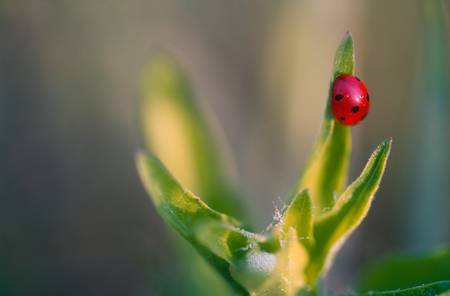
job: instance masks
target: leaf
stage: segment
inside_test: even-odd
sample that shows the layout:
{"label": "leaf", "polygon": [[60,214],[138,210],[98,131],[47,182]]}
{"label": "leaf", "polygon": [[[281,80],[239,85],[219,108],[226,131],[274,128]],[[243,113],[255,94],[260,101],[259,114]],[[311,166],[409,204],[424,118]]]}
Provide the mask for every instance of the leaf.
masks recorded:
{"label": "leaf", "polygon": [[230,274],[229,268],[232,255],[229,250],[233,250],[233,246],[229,246],[225,241],[223,245],[217,245],[218,248],[222,246],[223,250],[215,248],[213,250],[210,245],[206,245],[198,239],[198,232],[202,225],[213,225],[220,224],[235,230],[232,234],[242,240],[247,240],[252,236],[248,233],[244,234],[238,231],[239,222],[228,216],[212,209],[198,197],[180,186],[178,182],[174,179],[161,162],[154,156],[150,154],[146,154],[139,152],[136,159],[138,171],[142,181],[152,200],[158,212],[169,225],[177,232],[192,244],[197,250],[233,287],[236,291],[243,295],[247,295],[245,289],[238,283],[233,278]]}
{"label": "leaf", "polygon": [[289,233],[292,228],[296,231],[297,239],[305,245],[310,245],[313,238],[313,228],[312,209],[312,205],[308,190],[303,190],[295,196],[283,215],[282,222],[280,226],[280,237],[282,241],[285,235]]}
{"label": "leaf", "polygon": [[384,172],[391,145],[391,141],[384,141],[373,153],[361,174],[341,195],[331,211],[318,218],[314,225],[314,234],[315,246],[311,253],[312,258],[307,269],[307,278],[309,283],[313,284],[324,268],[325,272],[334,258],[337,251],[347,238],[362,221],[366,215],[369,209]]}
{"label": "leaf", "polygon": [[203,197],[205,201],[213,208],[221,212],[243,219],[242,206],[235,191],[225,176],[222,162],[210,130],[207,126],[207,122],[197,104],[187,79],[181,68],[170,55],[159,54],[153,57],[144,69],[139,104],[139,114],[142,139],[147,148],[159,157],[181,183]]}
{"label": "leaf", "polygon": [[307,251],[301,243],[294,228],[290,228],[282,245],[276,256],[276,262],[275,267],[271,274],[265,282],[261,284],[259,288],[251,295],[260,296],[294,296],[300,288],[304,286],[305,282],[304,275],[304,270],[308,261],[308,255]]}
{"label": "leaf", "polygon": [[214,221],[212,222],[204,222],[197,226],[195,233],[196,237],[201,244],[205,246],[215,254],[230,263],[241,258],[251,251],[259,250],[259,245],[267,240],[264,236],[252,233],[244,230],[228,223],[218,222]]}
{"label": "leaf", "polygon": [[437,296],[439,295],[446,296],[450,295],[450,281],[442,281],[429,284],[417,286],[412,288],[402,289],[397,289],[389,291],[384,291],[380,292],[376,291],[371,291],[360,295],[369,296]]}
{"label": "leaf", "polygon": [[[214,138],[209,127],[211,122],[204,117],[204,108],[200,108],[191,88],[188,79],[183,70],[171,55],[162,53],[154,56],[143,69],[138,105],[138,109],[141,144],[161,159],[183,186],[190,189],[203,198],[213,209],[241,219],[241,221],[248,222],[243,212],[243,205],[230,181],[225,176],[223,164],[214,140],[221,135],[220,130],[214,128]],[[185,275],[187,281],[196,295],[208,295],[211,287],[218,287],[217,295],[228,295],[229,291],[218,276],[207,267],[202,260],[190,246],[179,241],[178,237],[172,237],[174,246],[182,266],[187,270],[194,269],[198,272],[194,275]],[[227,164],[232,162],[228,156]]]}
{"label": "leaf", "polygon": [[361,279],[357,289],[361,291],[376,290],[385,290],[399,288],[405,288],[417,285],[450,279],[450,248],[445,249],[440,249],[430,252],[419,254],[394,254],[378,261],[363,271]]}
{"label": "leaf", "polygon": [[344,188],[346,181],[348,170],[348,165],[351,148],[351,132],[350,128],[341,124],[334,119],[331,108],[331,94],[333,82],[337,75],[344,73],[354,74],[355,62],[352,36],[348,33],[342,40],[336,53],[332,78],[330,84],[329,94],[323,122],[321,128],[320,135],[316,143],[312,154],[309,159],[308,164],[296,186],[294,192],[293,196],[307,187],[310,191],[314,207],[317,208],[316,214],[321,213],[322,209],[326,209],[331,208],[334,202],[334,197],[336,193],[340,193]]}

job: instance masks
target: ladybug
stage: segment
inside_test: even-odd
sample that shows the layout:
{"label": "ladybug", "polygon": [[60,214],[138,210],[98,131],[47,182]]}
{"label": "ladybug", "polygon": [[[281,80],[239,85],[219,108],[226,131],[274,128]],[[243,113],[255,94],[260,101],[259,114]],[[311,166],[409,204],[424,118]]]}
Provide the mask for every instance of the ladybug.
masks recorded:
{"label": "ladybug", "polygon": [[367,116],[370,106],[370,97],[367,89],[364,83],[358,77],[347,74],[340,74],[334,81],[332,89],[332,109],[335,119],[345,125],[354,125],[360,122]]}

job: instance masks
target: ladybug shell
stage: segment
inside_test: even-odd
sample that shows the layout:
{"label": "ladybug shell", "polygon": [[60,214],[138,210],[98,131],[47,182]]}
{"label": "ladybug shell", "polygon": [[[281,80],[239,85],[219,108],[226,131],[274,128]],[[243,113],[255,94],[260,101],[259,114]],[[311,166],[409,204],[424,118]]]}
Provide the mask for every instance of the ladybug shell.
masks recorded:
{"label": "ladybug shell", "polygon": [[342,74],[337,76],[333,84],[332,93],[332,109],[335,119],[345,125],[355,125],[366,117],[370,107],[370,97],[364,83],[358,77],[347,74]]}

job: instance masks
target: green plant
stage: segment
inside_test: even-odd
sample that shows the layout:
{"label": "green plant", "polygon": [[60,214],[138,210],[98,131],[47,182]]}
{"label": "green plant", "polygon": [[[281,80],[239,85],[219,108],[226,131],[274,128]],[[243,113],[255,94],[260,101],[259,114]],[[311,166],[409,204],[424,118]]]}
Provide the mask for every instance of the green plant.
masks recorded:
{"label": "green plant", "polygon": [[[191,91],[179,67],[167,56],[161,56],[154,59],[144,74],[144,87],[140,108],[142,134],[147,147],[139,152],[136,157],[137,167],[142,181],[160,215],[176,232],[189,242],[206,261],[217,270],[238,295],[306,295],[319,293],[319,280],[327,271],[342,244],[362,221],[368,212],[383,175],[391,146],[391,140],[383,141],[373,153],[359,177],[346,188],[346,183],[351,145],[351,129],[336,122],[331,112],[329,96],[320,134],[306,168],[289,195],[289,204],[269,234],[252,233],[244,221],[245,213],[230,182],[226,180],[211,137],[199,110],[193,102]],[[336,53],[331,83],[337,75],[344,73],[354,74],[355,62],[352,36],[347,34],[343,39]],[[436,295],[450,289],[450,280],[398,291],[386,292],[370,292],[366,295]],[[163,163],[172,163],[172,167],[181,166],[191,174],[179,175],[183,187],[168,170]],[[168,125],[173,128],[172,133],[160,130]],[[190,185],[204,200],[188,190]],[[176,137],[175,141],[168,141],[167,137]],[[179,153],[186,155],[180,158]]]}

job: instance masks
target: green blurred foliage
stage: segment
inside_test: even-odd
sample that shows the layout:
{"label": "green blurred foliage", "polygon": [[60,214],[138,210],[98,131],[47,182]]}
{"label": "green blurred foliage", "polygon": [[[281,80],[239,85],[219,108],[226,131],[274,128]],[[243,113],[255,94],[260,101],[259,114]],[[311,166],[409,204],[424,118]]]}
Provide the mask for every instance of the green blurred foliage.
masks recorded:
{"label": "green blurred foliage", "polygon": [[359,281],[358,288],[360,291],[381,290],[392,290],[406,288],[450,279],[450,249],[441,248],[431,252],[423,253],[415,253],[407,254],[397,253],[378,260],[364,270]]}

